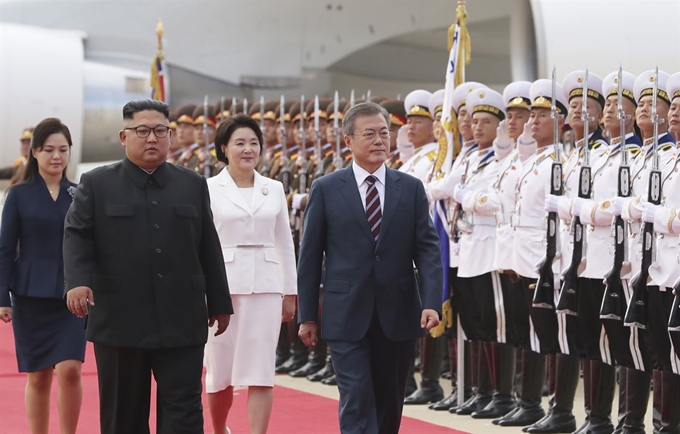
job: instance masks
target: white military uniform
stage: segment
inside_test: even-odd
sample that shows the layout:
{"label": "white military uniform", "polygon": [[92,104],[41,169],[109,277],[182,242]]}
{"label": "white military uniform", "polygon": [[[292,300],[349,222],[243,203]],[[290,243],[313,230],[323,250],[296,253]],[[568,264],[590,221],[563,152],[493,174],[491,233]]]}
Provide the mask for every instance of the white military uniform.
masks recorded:
{"label": "white military uniform", "polygon": [[[399,168],[399,171],[409,174],[419,179],[426,184],[431,173],[437,156],[438,145],[435,141],[421,146],[415,150],[412,157]],[[432,95],[430,92],[423,90],[414,90],[405,97],[404,104],[407,117],[416,116],[422,116],[433,120],[434,118],[429,108],[429,101]]]}

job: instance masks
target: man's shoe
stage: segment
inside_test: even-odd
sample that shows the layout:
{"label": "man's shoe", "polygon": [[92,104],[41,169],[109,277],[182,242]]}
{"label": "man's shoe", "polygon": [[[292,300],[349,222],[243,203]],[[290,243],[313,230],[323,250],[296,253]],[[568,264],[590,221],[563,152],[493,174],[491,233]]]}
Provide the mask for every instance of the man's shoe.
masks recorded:
{"label": "man's shoe", "polygon": [[[591,434],[591,432],[589,429],[590,424],[589,423],[587,420],[584,424],[571,434]],[[610,433],[613,431],[611,430],[607,431]]]}
{"label": "man's shoe", "polygon": [[457,398],[457,392],[455,389],[450,395],[443,399],[439,401],[428,406],[428,409],[439,411],[447,411],[452,408],[456,406],[458,401]]}
{"label": "man's shoe", "polygon": [[290,371],[289,374],[290,376],[295,378],[306,377],[315,373],[321,370],[324,366],[323,364],[316,361],[310,361],[298,369]]}
{"label": "man's shoe", "polygon": [[329,385],[337,385],[337,382],[335,374],[321,381],[322,384]]}
{"label": "man's shoe", "polygon": [[486,396],[476,395],[461,406],[456,409],[455,413],[459,415],[470,415],[475,412],[483,410],[492,400],[492,396]]}
{"label": "man's shoe", "polygon": [[557,413],[553,411],[552,415],[528,427],[526,432],[531,433],[573,433],[576,429],[576,420],[572,413]]}
{"label": "man's shoe", "polygon": [[307,380],[314,382],[318,382],[323,380],[333,375],[334,375],[334,369],[332,363],[326,363],[322,369],[311,375],[307,376]]}
{"label": "man's shoe", "polygon": [[495,424],[506,427],[527,426],[532,425],[539,421],[545,417],[545,412],[541,407],[531,408],[527,408],[517,407],[517,410],[499,419],[492,421]]}
{"label": "man's shoe", "polygon": [[515,409],[517,405],[513,398],[508,397],[504,397],[499,399],[493,399],[486,407],[481,410],[473,412],[471,415],[473,419],[495,419],[506,415]]}
{"label": "man's shoe", "polygon": [[291,356],[288,360],[281,365],[275,368],[275,372],[278,374],[291,372],[300,368],[306,363],[306,356],[303,358],[296,358],[295,356]]}
{"label": "man's shoe", "polygon": [[499,422],[505,419],[513,416],[518,412],[520,411],[521,407],[517,406],[514,409],[505,415],[501,417],[492,420],[492,424],[497,425],[499,424]]}
{"label": "man's shoe", "polygon": [[439,385],[435,388],[421,388],[417,390],[413,393],[404,399],[404,405],[419,405],[432,403],[440,401],[444,399],[443,391]]}

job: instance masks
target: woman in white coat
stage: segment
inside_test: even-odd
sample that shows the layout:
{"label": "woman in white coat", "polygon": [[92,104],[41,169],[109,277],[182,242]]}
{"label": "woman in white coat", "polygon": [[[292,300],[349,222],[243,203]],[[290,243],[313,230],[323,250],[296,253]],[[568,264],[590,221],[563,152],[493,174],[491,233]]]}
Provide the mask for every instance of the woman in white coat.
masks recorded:
{"label": "woman in white coat", "polygon": [[281,322],[291,320],[294,314],[296,301],[296,273],[293,243],[289,223],[287,203],[282,183],[262,176],[254,170],[262,150],[263,137],[258,125],[253,119],[245,115],[238,115],[223,122],[218,128],[215,140],[217,159],[227,164],[226,169],[207,181],[215,225],[220,239],[235,313],[225,334],[216,337],[210,332],[205,352],[206,388],[214,433],[223,434],[230,431],[224,426],[232,403],[234,387],[248,387],[248,415],[252,434],[266,433],[273,402],[275,353]]}

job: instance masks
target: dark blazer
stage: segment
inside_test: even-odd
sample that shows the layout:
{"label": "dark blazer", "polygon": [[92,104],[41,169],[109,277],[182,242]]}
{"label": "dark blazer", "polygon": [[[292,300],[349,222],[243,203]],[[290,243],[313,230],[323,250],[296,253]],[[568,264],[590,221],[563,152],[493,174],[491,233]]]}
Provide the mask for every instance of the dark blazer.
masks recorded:
{"label": "dark blazer", "polygon": [[121,162],[93,170],[83,175],[72,206],[66,217],[64,248],[66,291],[82,285],[92,288],[95,304],[90,310],[87,334],[88,340],[112,346],[139,348],[179,347],[203,344],[207,339],[209,315],[233,313],[220,243],[213,223],[207,186],[204,178],[193,171],[167,163],[162,164],[150,175],[126,158]]}
{"label": "dark blazer", "polygon": [[[351,166],[318,179],[313,183],[305,217],[305,227],[299,259],[298,272],[299,322],[318,321],[319,288],[325,254],[324,292],[323,296],[321,334],[325,339],[349,341],[362,339],[368,330],[375,309],[384,333],[392,341],[414,339],[426,334],[420,326],[422,308],[428,308],[441,312],[442,270],[438,237],[429,214],[427,198],[421,181],[409,175],[387,168],[383,217],[378,242],[373,240],[353,171]],[[414,262],[419,271],[420,292],[414,272]]]}
{"label": "dark blazer", "polygon": [[71,203],[72,199],[68,189],[76,186],[63,177],[57,201],[53,200],[43,178],[38,174],[31,184],[19,184],[9,189],[2,213],[2,220],[0,228],[0,306],[6,307],[10,306],[9,292],[19,295],[46,298],[63,298],[64,281],[62,248],[64,227],[64,219]]}

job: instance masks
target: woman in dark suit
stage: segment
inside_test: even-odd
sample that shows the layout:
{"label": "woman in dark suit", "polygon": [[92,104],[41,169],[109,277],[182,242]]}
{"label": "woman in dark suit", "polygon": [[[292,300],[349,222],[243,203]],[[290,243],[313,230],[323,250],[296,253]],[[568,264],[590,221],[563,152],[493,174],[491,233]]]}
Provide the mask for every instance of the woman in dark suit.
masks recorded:
{"label": "woman in dark suit", "polygon": [[31,434],[44,434],[48,432],[52,373],[56,371],[59,387],[58,400],[61,434],[75,434],[82,400],[81,368],[85,352],[85,338],[84,319],[76,317],[69,312],[63,299],[64,279],[62,249],[65,217],[75,192],[75,185],[66,178],[66,170],[72,145],[69,129],[57,118],[49,118],[39,122],[34,131],[27,163],[21,182],[11,187],[8,191],[2,214],[0,229],[0,319],[6,323],[12,322],[19,371],[28,373],[25,401]]}

